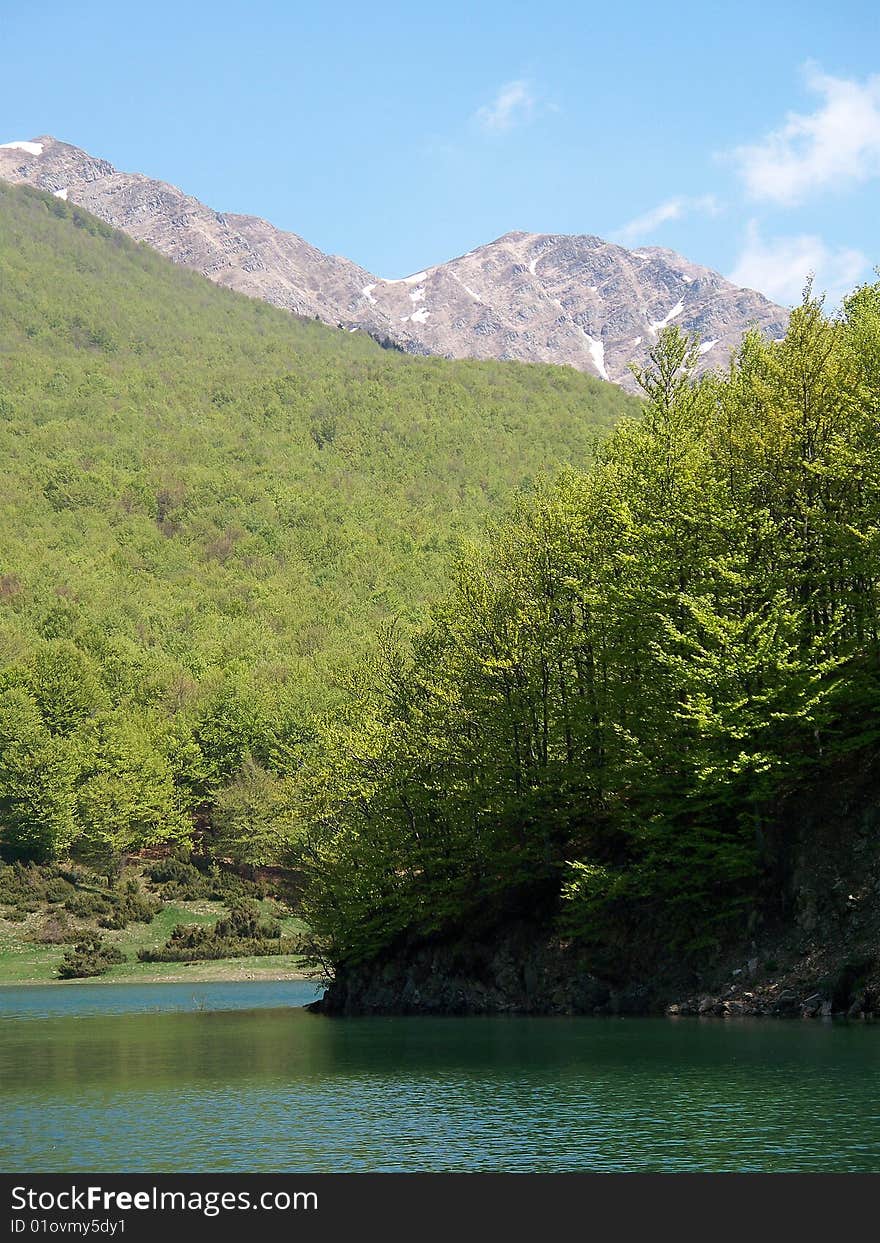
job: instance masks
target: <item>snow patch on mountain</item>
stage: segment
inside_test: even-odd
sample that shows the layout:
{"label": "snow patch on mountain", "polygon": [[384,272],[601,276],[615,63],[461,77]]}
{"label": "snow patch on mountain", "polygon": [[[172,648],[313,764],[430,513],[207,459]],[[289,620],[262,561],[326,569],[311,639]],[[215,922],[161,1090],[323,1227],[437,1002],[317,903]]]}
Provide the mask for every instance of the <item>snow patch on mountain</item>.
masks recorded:
{"label": "snow patch on mountain", "polygon": [[448,273],[457,284],[472,298],[476,301],[483,302],[479,294],[462,280],[451,268]]}
{"label": "snow patch on mountain", "polygon": [[604,345],[601,340],[593,337],[584,330],[584,334],[589,344],[589,350],[593,363],[602,379],[609,380],[609,376],[605,364],[605,354]]}
{"label": "snow patch on mountain", "polygon": [[32,155],[37,156],[42,155],[44,148],[44,144],[30,141],[17,140],[8,143],[0,144],[0,149],[9,149],[22,150]]}
{"label": "snow patch on mountain", "polygon": [[679,300],[663,319],[657,321],[653,321],[649,324],[649,328],[652,333],[656,333],[664,327],[668,325],[671,321],[682,313],[684,309],[683,300]]}

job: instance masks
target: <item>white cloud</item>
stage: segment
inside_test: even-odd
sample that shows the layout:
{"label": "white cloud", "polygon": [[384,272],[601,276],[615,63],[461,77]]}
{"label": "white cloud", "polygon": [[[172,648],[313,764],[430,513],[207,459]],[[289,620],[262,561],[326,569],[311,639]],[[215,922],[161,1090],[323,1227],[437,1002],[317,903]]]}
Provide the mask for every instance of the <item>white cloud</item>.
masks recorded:
{"label": "white cloud", "polygon": [[615,235],[618,240],[628,244],[650,235],[659,227],[669,221],[676,220],[693,213],[698,213],[716,216],[722,209],[714,194],[696,197],[680,196],[667,200],[644,214],[632,220],[618,230]]}
{"label": "white cloud", "polygon": [[790,113],[781,127],[769,133],[759,143],[738,147],[732,152],[751,198],[789,205],[801,202],[812,192],[866,180],[880,175],[880,76],[874,76],[861,83],[824,74],[815,65],[807,65],[806,74],[808,86],[823,97],[823,103],[811,114]]}
{"label": "white cloud", "polygon": [[534,116],[537,100],[529,83],[524,80],[515,80],[505,84],[499,89],[491,103],[482,107],[475,113],[474,120],[484,132],[493,134],[507,131],[529,120]]}
{"label": "white cloud", "polygon": [[827,293],[826,308],[831,311],[864,276],[868,267],[867,256],[856,250],[843,247],[831,248],[818,236],[806,234],[763,240],[756,221],[749,223],[745,246],[729,279],[735,284],[758,290],[774,301],[790,305],[798,303],[809,275],[814,275],[814,290],[816,294]]}

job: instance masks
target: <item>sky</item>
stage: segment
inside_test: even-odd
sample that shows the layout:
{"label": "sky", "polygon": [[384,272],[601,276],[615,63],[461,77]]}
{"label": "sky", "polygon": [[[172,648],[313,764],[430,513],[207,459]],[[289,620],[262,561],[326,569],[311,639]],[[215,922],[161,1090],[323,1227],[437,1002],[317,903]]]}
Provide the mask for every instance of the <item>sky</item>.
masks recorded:
{"label": "sky", "polygon": [[873,277],[880,252],[880,5],[864,0],[663,4],[574,0],[401,3],[191,0],[123,6],[101,0],[0,0],[0,143],[50,134],[110,160],[116,167],[169,181],[217,209],[259,215],[328,252],[346,255],[381,277],[396,278],[454,257],[510,231],[590,233],[628,246],[667,246],[787,305],[796,302],[809,273],[833,305],[854,284]]}

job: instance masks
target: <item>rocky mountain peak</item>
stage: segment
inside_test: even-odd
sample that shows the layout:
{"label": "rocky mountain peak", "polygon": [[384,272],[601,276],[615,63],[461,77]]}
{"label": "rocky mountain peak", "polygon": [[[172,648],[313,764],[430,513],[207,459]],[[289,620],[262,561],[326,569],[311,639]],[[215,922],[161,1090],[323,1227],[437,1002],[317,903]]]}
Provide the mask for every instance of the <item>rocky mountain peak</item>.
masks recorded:
{"label": "rocky mountain peak", "polygon": [[789,314],[754,291],[738,288],[717,273],[662,247],[625,248],[591,234],[571,235],[511,231],[460,256],[396,280],[383,280],[343,256],[325,254],[300,237],[253,216],[217,212],[174,186],[142,175],[119,172],[108,162],[47,135],[0,144],[0,178],[31,185],[82,206],[105,221],[219,283],[336,326],[368,332],[382,342],[413,353],[565,364],[632,388],[629,363],[643,364],[662,327],[672,322],[701,337],[701,367],[722,366],[749,326],[775,337],[783,335]]}

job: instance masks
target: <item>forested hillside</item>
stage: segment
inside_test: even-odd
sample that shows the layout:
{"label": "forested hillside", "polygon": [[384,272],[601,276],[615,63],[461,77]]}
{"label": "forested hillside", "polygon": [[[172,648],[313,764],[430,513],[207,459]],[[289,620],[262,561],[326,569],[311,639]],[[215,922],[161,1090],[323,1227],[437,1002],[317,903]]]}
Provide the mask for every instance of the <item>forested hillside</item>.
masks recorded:
{"label": "forested hillside", "polygon": [[[519,500],[482,548],[458,557],[452,588],[413,643],[391,635],[343,729],[333,725],[304,784],[312,877],[310,918],[348,987],[364,962],[406,958],[432,939],[456,943],[498,937],[512,920],[584,948],[590,968],[620,981],[683,961],[717,961],[727,943],[747,943],[759,920],[795,912],[789,884],[800,851],[800,880],[818,891],[801,943],[842,949],[874,910],[878,854],[874,838],[880,698],[880,285],[856,291],[839,320],[829,321],[814,300],[797,309],[783,343],[748,335],[728,376],[691,380],[696,350],[674,326],[664,330],[642,381],[648,398],[645,419],[621,424],[590,471],[570,470]],[[835,860],[832,871],[817,875],[820,853]]]}
{"label": "forested hillside", "polygon": [[342,672],[368,650],[381,623],[396,616],[411,624],[443,583],[451,547],[544,470],[589,461],[595,440],[638,405],[615,388],[568,369],[418,359],[383,350],[362,334],[338,332],[219,288],[163,259],[57,197],[0,184],[0,739],[0,830],[5,853],[39,857],[75,849],[95,857],[190,833],[196,807],[225,853],[255,862],[278,857],[290,817],[290,780],[311,732],[311,716],[334,700]]}
{"label": "forested hillside", "polygon": [[[494,944],[525,923],[516,957],[538,951],[532,976],[556,980],[552,945],[578,954],[575,982],[662,973],[664,954],[680,964],[714,961],[769,919],[792,922],[792,875],[812,893],[804,919],[821,950],[849,945],[840,997],[880,959],[869,899],[880,886],[880,855],[871,838],[880,704],[880,286],[858,289],[835,320],[808,296],[780,343],[749,334],[727,374],[694,378],[699,343],[665,327],[643,375],[644,409],[613,387],[567,369],[412,358],[210,285],[51,195],[0,186],[0,402],[3,472],[0,529],[0,844],[6,859],[77,858],[111,876],[127,850],[198,836],[205,849],[242,864],[293,863],[306,879],[304,915],[348,1005],[369,1009],[351,982],[438,945]],[[404,983],[391,998],[374,1004],[409,1005]]]}

